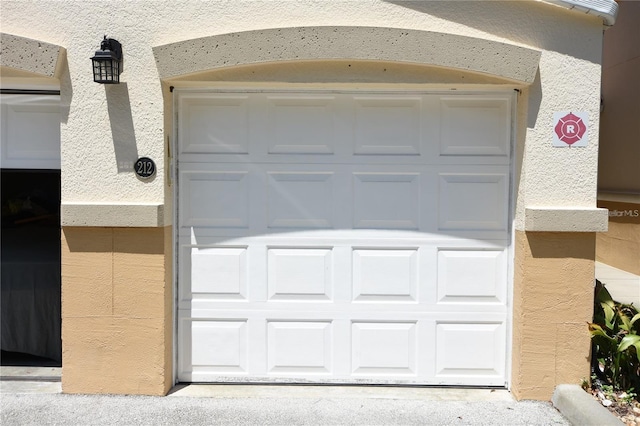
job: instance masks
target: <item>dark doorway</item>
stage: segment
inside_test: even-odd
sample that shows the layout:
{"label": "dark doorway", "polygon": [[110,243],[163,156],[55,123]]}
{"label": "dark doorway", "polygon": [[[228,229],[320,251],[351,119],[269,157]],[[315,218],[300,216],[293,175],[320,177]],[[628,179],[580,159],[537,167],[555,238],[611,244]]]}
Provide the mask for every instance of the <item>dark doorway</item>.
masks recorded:
{"label": "dark doorway", "polygon": [[1,174],[1,249],[0,253],[1,267],[1,365],[41,365],[46,366],[61,365],[61,251],[60,228],[60,170],[16,170],[2,169]]}

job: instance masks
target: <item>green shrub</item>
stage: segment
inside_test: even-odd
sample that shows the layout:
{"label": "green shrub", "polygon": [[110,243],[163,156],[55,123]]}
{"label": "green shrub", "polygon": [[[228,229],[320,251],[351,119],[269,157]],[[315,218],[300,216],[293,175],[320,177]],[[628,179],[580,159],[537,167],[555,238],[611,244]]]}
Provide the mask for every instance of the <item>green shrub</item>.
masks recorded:
{"label": "green shrub", "polygon": [[596,280],[593,323],[589,323],[593,349],[592,358],[593,373],[604,383],[612,386],[614,390],[633,392],[634,389],[640,389],[640,315],[637,308],[632,305],[623,304],[613,301],[610,294],[600,282]]}

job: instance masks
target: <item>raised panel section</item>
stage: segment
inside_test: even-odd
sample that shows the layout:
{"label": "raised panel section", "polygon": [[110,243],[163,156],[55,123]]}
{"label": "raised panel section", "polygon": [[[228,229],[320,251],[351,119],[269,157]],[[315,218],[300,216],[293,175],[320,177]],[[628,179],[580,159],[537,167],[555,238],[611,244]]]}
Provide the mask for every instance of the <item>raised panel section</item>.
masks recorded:
{"label": "raised panel section", "polygon": [[191,362],[194,372],[226,372],[233,373],[246,372],[248,347],[246,321],[192,320],[191,325]]}
{"label": "raised panel section", "polygon": [[332,296],[332,282],[333,276],[332,253],[331,249],[321,248],[269,248],[268,253],[268,292],[270,300],[292,299],[297,300],[330,300]]}
{"label": "raised panel section", "polygon": [[503,174],[475,174],[469,173],[453,174],[441,173],[439,183],[439,216],[438,221],[440,230],[507,230],[508,197],[507,182],[507,176]]}
{"label": "raised panel section", "polygon": [[330,374],[332,370],[333,359],[332,338],[332,323],[328,321],[317,322],[269,321],[267,327],[267,368],[269,373],[293,373]]}
{"label": "raised panel section", "polygon": [[244,154],[249,152],[249,104],[247,96],[222,96],[193,99],[188,98],[183,101],[181,115],[182,120],[180,141],[181,147],[181,152],[186,153]]}
{"label": "raised panel section", "polygon": [[421,98],[355,98],[355,154],[392,155],[419,155],[421,138],[420,121]]}
{"label": "raised panel section", "polygon": [[390,302],[398,301],[413,302],[417,301],[418,263],[418,252],[414,249],[396,249],[392,250],[374,249],[353,249],[353,300],[358,301],[367,301]]}
{"label": "raised panel section", "polygon": [[417,357],[416,334],[417,326],[415,322],[352,322],[352,371],[354,375],[416,375],[416,361]]}
{"label": "raised panel section", "polygon": [[237,248],[233,247],[215,248],[201,248],[193,247],[191,251],[191,264],[192,270],[191,291],[195,298],[202,295],[222,299],[247,299],[247,247]]}
{"label": "raised panel section", "polygon": [[353,177],[354,187],[353,202],[354,228],[395,229],[418,229],[420,225],[420,175],[416,173],[354,173]]}
{"label": "raised panel section", "polygon": [[439,302],[482,303],[491,302],[504,304],[506,295],[506,268],[504,251],[490,250],[471,250],[457,249],[453,250],[439,249],[438,254],[437,293]]}
{"label": "raised panel section", "polygon": [[509,101],[504,99],[443,98],[440,103],[441,127],[440,155],[475,155],[508,156],[510,143],[510,112]]}
{"label": "raised panel section", "polygon": [[333,112],[331,106],[334,98],[327,96],[317,97],[270,97],[269,116],[271,135],[268,141],[268,152],[272,154],[330,154],[334,152],[333,145],[335,141]]}
{"label": "raised panel section", "polygon": [[248,226],[249,195],[248,172],[203,172],[201,173],[184,173],[181,189],[181,211],[184,225],[193,226],[228,227],[243,228]]}
{"label": "raised panel section", "polygon": [[476,376],[503,376],[505,360],[505,343],[506,339],[504,322],[488,323],[451,323],[441,322],[436,324],[436,377],[451,376],[471,377]]}
{"label": "raised panel section", "polygon": [[282,228],[331,228],[333,221],[333,173],[329,172],[270,172],[268,180],[268,211],[269,227]]}

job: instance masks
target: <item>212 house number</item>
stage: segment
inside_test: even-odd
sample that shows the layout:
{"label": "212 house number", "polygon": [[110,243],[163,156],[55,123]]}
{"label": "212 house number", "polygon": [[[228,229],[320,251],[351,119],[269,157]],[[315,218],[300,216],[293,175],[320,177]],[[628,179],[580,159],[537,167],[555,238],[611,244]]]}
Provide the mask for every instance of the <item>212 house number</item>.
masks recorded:
{"label": "212 house number", "polygon": [[151,177],[155,174],[156,170],[155,163],[150,158],[146,157],[142,157],[137,160],[134,166],[135,172],[140,178],[147,179]]}

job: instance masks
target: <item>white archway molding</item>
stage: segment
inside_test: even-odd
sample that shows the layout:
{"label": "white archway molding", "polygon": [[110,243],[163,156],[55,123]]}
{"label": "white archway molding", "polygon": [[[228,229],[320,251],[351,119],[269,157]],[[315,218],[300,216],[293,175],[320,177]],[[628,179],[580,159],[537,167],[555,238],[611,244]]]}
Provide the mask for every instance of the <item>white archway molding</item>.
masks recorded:
{"label": "white archway molding", "polygon": [[224,34],[189,40],[158,46],[153,49],[160,78],[165,79],[228,67],[252,64],[272,63],[280,61],[345,60],[387,61],[449,68],[486,74],[528,85],[534,81],[541,55],[540,51],[494,41],[451,34],[426,31],[376,27],[297,27],[270,29]]}
{"label": "white archway molding", "polygon": [[31,39],[11,34],[4,33],[0,33],[0,52],[0,66],[5,67],[28,73],[38,74],[44,77],[55,78],[59,78],[61,63],[61,59],[65,49],[60,46],[38,40]]}

